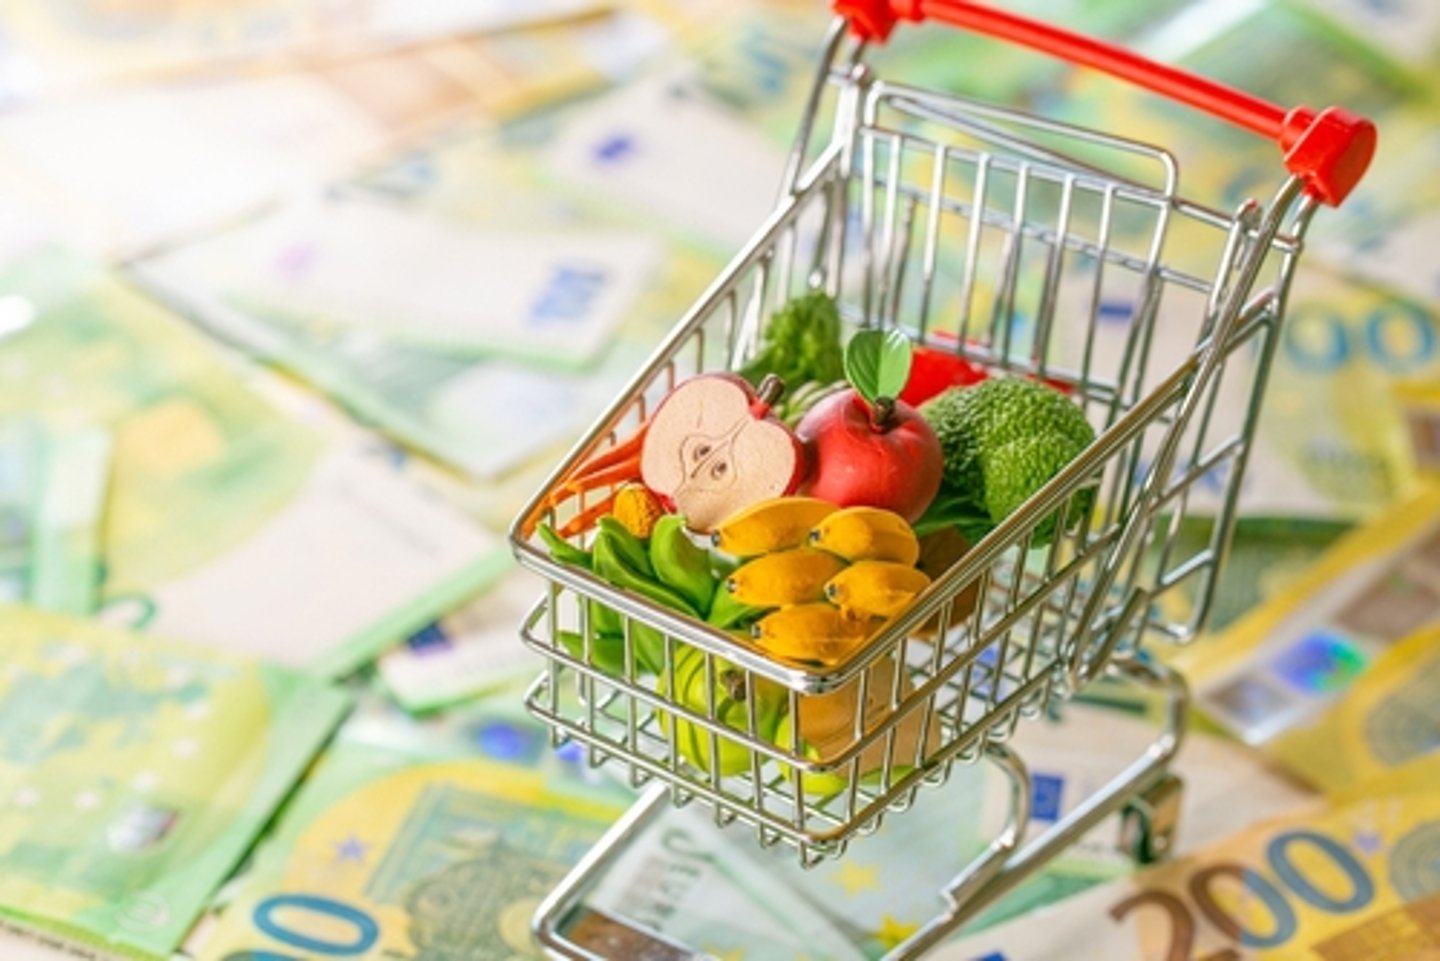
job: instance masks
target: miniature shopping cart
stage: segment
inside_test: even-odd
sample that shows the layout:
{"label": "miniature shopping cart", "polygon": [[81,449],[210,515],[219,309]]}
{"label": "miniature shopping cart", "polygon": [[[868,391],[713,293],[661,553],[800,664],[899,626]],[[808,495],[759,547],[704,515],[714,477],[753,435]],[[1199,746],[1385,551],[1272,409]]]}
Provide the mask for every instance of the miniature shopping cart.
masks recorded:
{"label": "miniature shopping cart", "polygon": [[[540,908],[535,929],[546,949],[565,958],[604,955],[566,936],[563,921],[619,850],[669,803],[707,805],[718,825],[748,824],[761,845],[790,844],[807,865],[844,854],[848,843],[945,781],[956,764],[984,760],[1001,768],[1011,784],[1009,822],[943,892],[946,908],[892,953],[909,957],[935,943],[1108,815],[1123,810],[1137,854],[1162,856],[1173,832],[1180,782],[1166,769],[1182,738],[1186,693],[1182,679],[1144,655],[1150,637],[1183,644],[1201,629],[1223,563],[1292,274],[1307,226],[1319,204],[1338,204],[1361,177],[1374,149],[1374,126],[1338,108],[1286,110],[1077,35],[962,0],[841,0],[774,211],[532,501],[511,530],[516,556],[548,583],[521,634],[547,664],[525,697],[559,742],[579,742],[594,764],[616,764],[647,792]],[[542,520],[560,526],[607,491],[556,505],[552,492],[577,465],[632,435],[671,388],[691,374],[739,368],[758,347],[768,318],[788,299],[818,287],[835,297],[852,326],[900,329],[918,342],[950,350],[996,375],[1040,378],[1071,394],[1099,435],[1077,459],[967,551],[842,667],[810,669],[779,663],[728,634],[552,558],[536,535]],[[864,57],[869,43],[886,39],[897,20],[930,17],[1113,74],[1274,140],[1289,172],[1267,204],[1249,199],[1230,215],[1181,197],[1177,163],[1164,149],[991,105],[879,79]],[[1022,719],[1039,715],[1101,678],[1165,695],[1164,723],[1150,747],[1103,789],[1040,836],[1026,841],[1030,785],[1022,760],[1004,745]],[[882,702],[879,724],[857,717],[844,751],[826,758],[759,736],[755,709],[738,729],[717,714],[719,675],[782,684],[793,717],[802,698],[858,685],[858,703]],[[686,644],[702,652],[712,695],[700,706],[673,697],[676,654]],[[625,627],[624,670],[596,666],[595,604],[617,612]],[[639,629],[664,633],[664,665],[658,678],[643,675],[631,642]],[[682,757],[675,734],[685,721],[709,738],[709,770]],[[840,775],[844,788],[819,797],[793,772]],[[724,745],[748,749],[749,767],[738,775],[719,770]],[[1182,586],[1197,600],[1182,620],[1161,599]],[[828,144],[811,137],[823,112],[834,116]],[[919,724],[931,737],[901,738],[900,726]]]}

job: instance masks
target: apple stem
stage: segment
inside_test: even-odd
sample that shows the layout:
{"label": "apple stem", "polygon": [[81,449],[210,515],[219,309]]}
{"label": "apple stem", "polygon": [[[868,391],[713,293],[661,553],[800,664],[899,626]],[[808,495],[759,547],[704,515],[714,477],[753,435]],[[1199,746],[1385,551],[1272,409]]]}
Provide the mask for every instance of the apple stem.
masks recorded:
{"label": "apple stem", "polygon": [[871,425],[874,430],[881,432],[888,430],[892,422],[895,406],[894,398],[882,396],[875,399],[871,408]]}
{"label": "apple stem", "polygon": [[771,372],[764,377],[756,390],[757,399],[751,409],[757,417],[763,417],[767,415],[774,404],[778,402],[785,390],[785,385],[782,379]]}

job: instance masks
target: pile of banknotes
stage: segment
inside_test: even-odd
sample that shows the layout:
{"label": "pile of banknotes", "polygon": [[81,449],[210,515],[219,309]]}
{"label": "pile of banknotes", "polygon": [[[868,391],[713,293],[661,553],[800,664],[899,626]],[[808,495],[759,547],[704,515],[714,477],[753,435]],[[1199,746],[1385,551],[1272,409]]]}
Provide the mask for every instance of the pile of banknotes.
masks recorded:
{"label": "pile of banknotes", "polygon": [[[541,957],[529,926],[536,908],[637,798],[634,791],[523,712],[523,687],[541,666],[516,635],[542,585],[513,565],[504,531],[537,485],[772,209],[831,15],[824,0],[247,0],[60,0],[0,6],[0,959],[50,961],[70,957],[252,961],[325,957],[447,961]],[[1287,307],[1206,632],[1184,648],[1148,651],[1189,679],[1193,730],[1175,767],[1185,784],[1177,848],[1168,862],[1137,867],[1121,818],[1108,819],[979,915],[934,956],[969,961],[1068,957],[1410,959],[1440,956],[1440,186],[1440,15],[1431,0],[1014,0],[1004,6],[1111,39],[1287,105],[1345,105],[1375,118],[1382,134],[1372,172],[1342,209],[1319,211]],[[878,959],[947,908],[939,893],[990,841],[1006,813],[1004,782],[977,764],[813,871],[693,806],[668,810],[635,836],[586,896],[571,922],[634,926],[663,959]],[[1181,193],[1228,215],[1250,195],[1268,199],[1284,174],[1275,145],[1205,123],[1155,98],[977,37],[930,27],[902,29],[872,59],[883,77],[998,102],[1166,147],[1180,159]],[[1076,811],[1153,737],[1157,706],[1105,695],[1104,687],[1015,734],[1032,781],[1032,834]],[[1181,539],[1207,539],[1221,479],[1201,477]],[[1180,624],[1204,599],[1187,581],[1156,602]],[[1186,353],[1187,333],[1160,325],[1151,350]],[[1218,409],[1247,412],[1244,379]]]}

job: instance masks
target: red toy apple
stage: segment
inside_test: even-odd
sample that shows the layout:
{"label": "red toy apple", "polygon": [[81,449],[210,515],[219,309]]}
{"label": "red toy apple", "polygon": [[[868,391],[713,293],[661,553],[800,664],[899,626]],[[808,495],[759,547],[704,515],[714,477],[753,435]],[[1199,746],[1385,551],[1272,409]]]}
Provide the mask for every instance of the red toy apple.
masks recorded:
{"label": "red toy apple", "polygon": [[813,465],[805,493],[841,506],[870,506],[890,510],[913,522],[921,516],[939,491],[943,472],[943,451],[932,429],[913,407],[893,397],[905,385],[909,370],[910,344],[901,332],[862,331],[853,336],[846,350],[846,371],[853,386],[821,401],[804,416],[795,429]]}
{"label": "red toy apple", "polygon": [[804,450],[793,433],[769,413],[784,387],[776,377],[767,377],[757,393],[743,378],[728,374],[706,374],[692,377],[674,388],[658,406],[647,428],[639,460],[643,483],[684,515],[690,528],[703,533],[753,502],[795,492],[805,472]]}

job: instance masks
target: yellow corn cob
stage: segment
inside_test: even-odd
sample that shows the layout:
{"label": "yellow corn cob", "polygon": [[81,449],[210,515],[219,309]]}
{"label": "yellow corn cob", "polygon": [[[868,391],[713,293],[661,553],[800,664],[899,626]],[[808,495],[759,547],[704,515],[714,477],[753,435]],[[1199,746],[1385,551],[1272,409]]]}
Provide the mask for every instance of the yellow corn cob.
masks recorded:
{"label": "yellow corn cob", "polygon": [[666,511],[656,495],[642,484],[628,484],[617,492],[611,512],[619,522],[636,537],[643,540],[649,538],[656,522]]}

